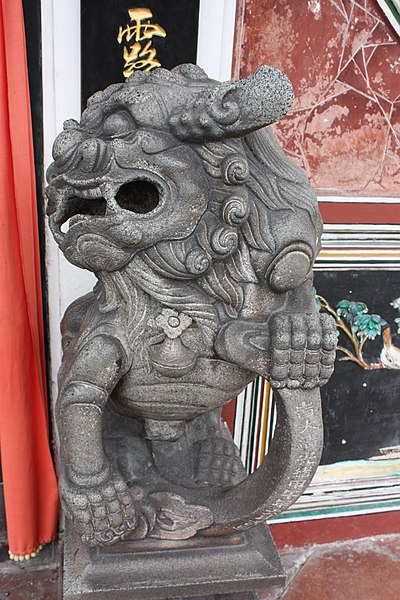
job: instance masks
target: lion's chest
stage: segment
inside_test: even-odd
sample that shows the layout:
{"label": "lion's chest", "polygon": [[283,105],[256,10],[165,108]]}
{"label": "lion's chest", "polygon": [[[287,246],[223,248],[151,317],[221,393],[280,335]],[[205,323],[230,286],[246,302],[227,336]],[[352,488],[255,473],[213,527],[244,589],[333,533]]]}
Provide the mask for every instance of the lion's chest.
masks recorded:
{"label": "lion's chest", "polygon": [[144,369],[131,368],[119,383],[112,396],[111,400],[115,409],[129,416],[150,419],[171,421],[192,419],[224,404],[243,389],[256,376],[252,372],[242,369],[230,363],[216,359],[198,358],[192,372],[180,377],[169,377],[161,375],[155,371],[148,372]]}

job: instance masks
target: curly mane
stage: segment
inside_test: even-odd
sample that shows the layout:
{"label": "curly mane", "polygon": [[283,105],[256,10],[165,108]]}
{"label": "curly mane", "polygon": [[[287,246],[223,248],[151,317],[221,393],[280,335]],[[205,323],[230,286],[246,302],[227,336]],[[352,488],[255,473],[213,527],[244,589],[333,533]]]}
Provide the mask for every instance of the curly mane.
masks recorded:
{"label": "curly mane", "polygon": [[[161,303],[186,313],[196,321],[210,343],[217,332],[224,311],[231,317],[237,316],[243,305],[245,284],[259,282],[250,261],[250,252],[252,248],[272,255],[276,246],[270,231],[270,211],[289,210],[293,212],[306,211],[319,230],[315,233],[320,234],[321,224],[316,197],[304,173],[285,156],[273,134],[268,128],[247,135],[241,140],[229,140],[193,145],[200,159],[202,167],[209,176],[210,190],[208,207],[193,233],[184,239],[164,241],[139,252],[121,272],[121,276],[127,278]],[[108,287],[112,278],[102,282]]]}

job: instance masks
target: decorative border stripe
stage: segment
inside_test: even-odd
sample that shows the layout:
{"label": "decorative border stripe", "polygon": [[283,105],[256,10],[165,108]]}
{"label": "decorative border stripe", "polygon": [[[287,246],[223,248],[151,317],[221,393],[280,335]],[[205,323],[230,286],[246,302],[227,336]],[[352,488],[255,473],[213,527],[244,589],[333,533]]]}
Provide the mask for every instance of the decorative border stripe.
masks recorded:
{"label": "decorative border stripe", "polygon": [[376,203],[365,203],[361,204],[356,202],[347,203],[327,202],[320,202],[320,210],[324,221],[331,224],[358,224],[362,222],[364,224],[400,224],[400,203],[396,205],[382,202]]}

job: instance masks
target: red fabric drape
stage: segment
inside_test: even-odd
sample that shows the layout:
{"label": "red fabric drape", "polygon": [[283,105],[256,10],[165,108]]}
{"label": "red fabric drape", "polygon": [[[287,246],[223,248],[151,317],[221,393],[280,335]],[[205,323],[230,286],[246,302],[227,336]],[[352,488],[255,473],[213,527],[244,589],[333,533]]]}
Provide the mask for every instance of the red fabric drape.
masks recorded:
{"label": "red fabric drape", "polygon": [[25,555],[35,551],[39,545],[50,541],[56,534],[58,503],[56,481],[49,448],[47,407],[45,383],[45,368],[40,271],[30,104],[26,60],[24,25],[21,0],[1,0],[0,11],[0,274],[0,446],[9,548],[15,555]]}

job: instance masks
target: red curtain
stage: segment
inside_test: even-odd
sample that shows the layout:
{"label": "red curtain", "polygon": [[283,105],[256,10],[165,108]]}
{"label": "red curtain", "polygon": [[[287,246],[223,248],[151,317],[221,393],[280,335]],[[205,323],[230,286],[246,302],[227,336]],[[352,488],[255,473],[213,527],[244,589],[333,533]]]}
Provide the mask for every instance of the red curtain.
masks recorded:
{"label": "red curtain", "polygon": [[39,545],[49,542],[55,536],[57,524],[58,500],[56,481],[49,447],[41,289],[32,135],[23,14],[21,0],[0,0],[0,267],[0,446],[9,547],[12,554],[23,556],[35,552]]}

